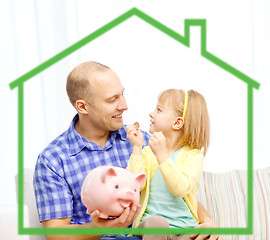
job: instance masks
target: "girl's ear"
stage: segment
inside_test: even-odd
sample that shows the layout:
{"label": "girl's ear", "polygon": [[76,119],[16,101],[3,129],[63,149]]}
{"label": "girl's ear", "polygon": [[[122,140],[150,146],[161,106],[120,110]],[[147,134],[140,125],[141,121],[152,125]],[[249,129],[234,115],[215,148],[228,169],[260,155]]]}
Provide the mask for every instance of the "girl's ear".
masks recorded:
{"label": "girl's ear", "polygon": [[88,113],[86,105],[87,104],[86,101],[80,99],[76,101],[76,108],[78,112],[82,114],[86,114]]}
{"label": "girl's ear", "polygon": [[184,119],[182,117],[178,117],[175,121],[173,125],[173,129],[176,130],[180,130],[184,125]]}

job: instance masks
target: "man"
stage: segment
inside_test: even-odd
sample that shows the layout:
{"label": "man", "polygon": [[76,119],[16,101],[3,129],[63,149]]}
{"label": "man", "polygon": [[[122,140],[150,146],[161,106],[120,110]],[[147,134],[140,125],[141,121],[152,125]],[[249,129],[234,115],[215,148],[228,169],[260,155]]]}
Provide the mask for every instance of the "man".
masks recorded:
{"label": "man", "polygon": [[[111,165],[125,168],[130,155],[132,151],[132,146],[126,137],[126,132],[122,116],[123,112],[128,109],[124,95],[124,89],[117,75],[108,67],[95,62],[85,62],[76,67],[69,75],[67,81],[67,91],[70,101],[77,111],[77,115],[74,118],[68,130],[53,141],[39,156],[36,165],[34,176],[34,186],[39,217],[44,227],[61,227],[78,228],[82,227],[103,228],[108,228],[127,227],[133,222],[141,207],[134,203],[130,208],[126,208],[122,215],[118,218],[111,220],[106,220],[99,218],[99,211],[97,210],[90,216],[86,214],[86,208],[81,204],[80,194],[82,183],[88,172],[97,167],[103,165]],[[198,213],[199,217],[202,223],[199,227],[215,227],[215,223],[209,217],[203,207],[199,204]],[[62,239],[98,239],[102,236],[91,235],[75,236],[56,236],[48,235],[47,240]],[[143,132],[144,138],[144,146],[147,145],[150,137],[146,132]],[[205,236],[199,236],[195,239],[205,239]],[[212,235],[212,239],[218,238]],[[107,239],[105,236],[100,239]]]}

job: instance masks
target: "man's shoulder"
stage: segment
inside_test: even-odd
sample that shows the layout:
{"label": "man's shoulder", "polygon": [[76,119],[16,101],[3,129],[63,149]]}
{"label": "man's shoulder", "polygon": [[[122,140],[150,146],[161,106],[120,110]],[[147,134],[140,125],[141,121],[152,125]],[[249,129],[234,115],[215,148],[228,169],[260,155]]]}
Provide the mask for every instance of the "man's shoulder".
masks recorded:
{"label": "man's shoulder", "polygon": [[40,154],[40,156],[42,156],[46,158],[52,156],[56,158],[57,156],[69,153],[70,143],[71,142],[76,142],[75,124],[78,119],[78,115],[76,114],[73,119],[68,129],[61,134],[49,143],[43,150]]}
{"label": "man's shoulder", "polygon": [[59,154],[64,153],[68,151],[68,147],[69,147],[67,130],[57,137],[47,145],[40,154],[40,156],[43,156],[47,158],[53,155],[55,158],[57,154]]}

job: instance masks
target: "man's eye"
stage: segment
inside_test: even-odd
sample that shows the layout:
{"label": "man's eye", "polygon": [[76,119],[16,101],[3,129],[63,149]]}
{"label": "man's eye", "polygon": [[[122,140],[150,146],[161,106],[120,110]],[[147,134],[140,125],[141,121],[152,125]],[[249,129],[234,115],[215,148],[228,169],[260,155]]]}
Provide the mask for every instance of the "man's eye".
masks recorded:
{"label": "man's eye", "polygon": [[115,185],[115,187],[114,185],[115,189],[119,189],[119,185]]}

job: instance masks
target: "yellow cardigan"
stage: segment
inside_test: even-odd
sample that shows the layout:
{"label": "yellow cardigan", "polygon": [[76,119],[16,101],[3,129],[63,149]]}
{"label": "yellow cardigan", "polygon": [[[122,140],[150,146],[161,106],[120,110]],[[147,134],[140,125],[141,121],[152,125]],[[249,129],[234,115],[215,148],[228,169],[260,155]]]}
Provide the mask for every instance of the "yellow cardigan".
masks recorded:
{"label": "yellow cardigan", "polygon": [[143,148],[141,155],[131,155],[127,168],[130,171],[134,173],[141,172],[145,172],[147,176],[146,181],[144,185],[141,189],[141,199],[140,197],[141,210],[138,216],[133,223],[133,227],[137,227],[139,224],[143,214],[145,212],[149,196],[150,181],[154,175],[158,168],[159,168],[168,187],[169,191],[177,197],[183,197],[191,211],[197,222],[199,223],[197,212],[197,191],[199,187],[199,179],[202,172],[203,166],[203,160],[204,156],[202,152],[198,149],[192,149],[187,146],[185,146],[180,150],[178,154],[175,162],[170,158],[166,161],[160,165],[159,165],[155,156],[151,150],[149,146]]}

